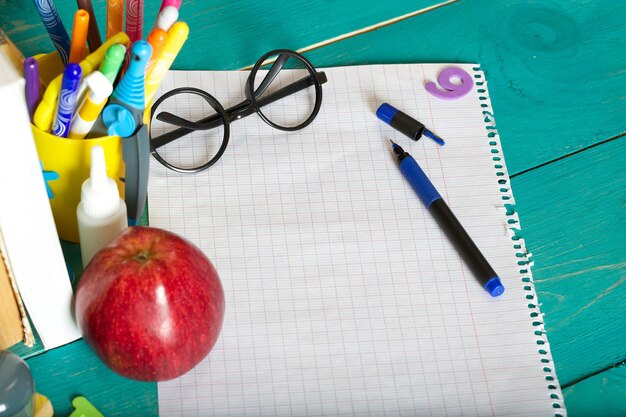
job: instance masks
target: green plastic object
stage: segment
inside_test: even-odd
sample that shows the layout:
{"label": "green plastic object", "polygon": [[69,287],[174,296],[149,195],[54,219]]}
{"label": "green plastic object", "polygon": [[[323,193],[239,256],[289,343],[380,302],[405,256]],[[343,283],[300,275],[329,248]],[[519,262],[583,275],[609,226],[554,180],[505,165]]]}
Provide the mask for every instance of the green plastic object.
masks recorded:
{"label": "green plastic object", "polygon": [[120,69],[125,58],[126,52],[126,47],[120,44],[116,44],[109,47],[106,52],[105,56],[99,70],[113,85]]}
{"label": "green plastic object", "polygon": [[86,398],[82,396],[78,396],[72,400],[72,405],[74,406],[75,410],[71,413],[69,417],[104,417],[103,414],[98,411]]}

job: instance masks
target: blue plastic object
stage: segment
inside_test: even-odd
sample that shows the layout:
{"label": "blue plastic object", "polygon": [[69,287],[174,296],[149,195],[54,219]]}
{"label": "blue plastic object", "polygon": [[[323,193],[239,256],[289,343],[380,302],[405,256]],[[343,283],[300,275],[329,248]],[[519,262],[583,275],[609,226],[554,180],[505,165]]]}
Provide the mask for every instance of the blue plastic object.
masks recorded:
{"label": "blue plastic object", "polygon": [[499,277],[496,276],[492,278],[484,285],[484,289],[493,297],[496,297],[501,295],[504,291],[505,289],[499,278]]}
{"label": "blue plastic object", "polygon": [[383,103],[379,107],[376,112],[377,117],[382,121],[389,125],[393,128],[415,141],[419,140],[423,135],[428,137],[441,146],[445,145],[445,141],[438,136],[433,132],[427,129],[425,125],[410,116],[387,103]]}
{"label": "blue plastic object", "polygon": [[391,124],[391,121],[398,111],[399,110],[392,106],[387,103],[382,103],[384,104],[380,105],[376,112],[376,115],[379,119],[387,124]]}
{"label": "blue plastic object", "polygon": [[[423,171],[412,157],[406,157],[400,162],[399,167],[403,175],[417,194],[425,206],[429,208],[434,201],[442,198],[429,179]],[[394,148],[399,145],[393,144]]]}
{"label": "blue plastic object", "polygon": [[391,141],[394,153],[396,154],[401,172],[437,222],[483,287],[492,297],[496,297],[504,293],[504,287],[496,273],[461,224],[414,159],[398,145]]}
{"label": "blue plastic object", "polygon": [[129,64],[127,69],[120,82],[112,93],[112,97],[129,108],[140,110],[145,109],[145,69],[152,52],[152,47],[146,40],[139,40],[133,44]]}
{"label": "blue plastic object", "polygon": [[110,102],[104,109],[102,115],[102,119],[109,135],[117,135],[124,138],[131,136],[141,124],[143,113],[145,106],[145,68],[152,52],[152,47],[147,41],[139,40],[133,44],[131,51],[130,63],[124,75],[112,94]]}
{"label": "blue plastic object", "polygon": [[58,104],[57,111],[52,130],[53,135],[65,138],[68,134],[72,118],[75,108],[78,90],[82,75],[82,70],[80,65],[73,63],[68,64],[63,73],[62,81]]}
{"label": "blue plastic object", "polygon": [[104,110],[102,116],[103,122],[107,128],[107,134],[113,136],[119,136],[125,138],[131,136],[137,128],[137,122],[132,112],[126,107],[120,104],[112,103],[107,105]]}

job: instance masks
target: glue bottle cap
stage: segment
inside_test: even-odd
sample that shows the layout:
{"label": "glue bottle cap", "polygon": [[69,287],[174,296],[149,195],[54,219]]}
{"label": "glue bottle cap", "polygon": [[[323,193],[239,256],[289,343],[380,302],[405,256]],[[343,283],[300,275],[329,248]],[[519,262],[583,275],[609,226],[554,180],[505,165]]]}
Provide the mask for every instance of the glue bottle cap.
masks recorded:
{"label": "glue bottle cap", "polygon": [[102,146],[95,146],[91,148],[91,157],[90,178],[83,182],[81,190],[81,202],[83,211],[90,217],[101,218],[105,218],[115,213],[119,207],[120,201],[117,185],[114,180],[107,176],[104,150]]}

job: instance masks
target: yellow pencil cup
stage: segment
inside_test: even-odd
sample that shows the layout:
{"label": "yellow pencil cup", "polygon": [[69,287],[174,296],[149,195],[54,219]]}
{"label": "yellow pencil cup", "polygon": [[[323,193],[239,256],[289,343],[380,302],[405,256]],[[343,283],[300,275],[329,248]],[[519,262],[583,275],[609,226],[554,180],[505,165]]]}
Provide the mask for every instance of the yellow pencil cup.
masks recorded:
{"label": "yellow pencil cup", "polygon": [[[119,136],[105,136],[86,139],[76,139],[60,138],[45,131],[35,125],[31,125],[36,146],[50,198],[50,203],[58,234],[61,239],[79,244],[79,237],[76,210],[81,198],[81,188],[84,181],[89,178],[91,162],[91,147],[99,145],[104,148],[107,175],[116,181],[121,199],[125,197],[125,185],[121,179],[126,177],[126,166],[123,159],[123,142]],[[137,163],[131,163],[137,182],[131,182],[128,187],[135,209],[141,213],[145,201],[149,160],[149,142],[146,128],[140,128],[124,147],[133,144],[137,147],[129,152],[137,159]],[[39,74],[45,92],[42,99],[44,101],[49,85],[56,82],[55,87],[50,89],[51,97],[39,125],[43,128],[52,118],[52,109],[50,102],[56,103],[63,65],[57,52],[35,56],[39,63]],[[98,68],[109,46],[118,43],[129,46],[128,36],[120,32],[107,40],[100,48],[85,58],[80,64],[83,69],[83,76]],[[149,120],[149,106],[145,110],[144,119]],[[35,113],[35,123],[37,123],[37,113]]]}
{"label": "yellow pencil cup", "polygon": [[124,177],[125,167],[122,155],[122,139],[118,136],[110,136],[88,139],[73,139],[61,138],[41,130],[33,125],[32,129],[35,142],[45,179],[50,198],[50,203],[58,234],[61,239],[72,242],[79,243],[79,237],[76,210],[81,198],[81,188],[84,181],[89,178],[91,161],[91,148],[98,145],[102,146],[104,150],[108,176],[116,181],[121,198],[124,198],[124,183],[119,180]]}

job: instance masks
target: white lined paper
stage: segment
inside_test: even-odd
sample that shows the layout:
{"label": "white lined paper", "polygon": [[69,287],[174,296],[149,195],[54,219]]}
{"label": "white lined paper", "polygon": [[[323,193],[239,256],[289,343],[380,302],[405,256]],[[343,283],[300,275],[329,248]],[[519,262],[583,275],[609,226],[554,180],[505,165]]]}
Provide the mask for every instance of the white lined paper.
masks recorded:
{"label": "white lined paper", "polygon": [[[425,93],[424,80],[434,80],[445,64],[343,67],[324,69],[328,76],[321,112],[311,126],[300,132],[277,132],[254,115],[231,124],[231,141],[222,159],[207,171],[192,175],[174,173],[152,160],[149,194],[150,224],[181,234],[199,246],[214,263],[221,277],[226,297],[226,317],[220,338],[210,355],[189,374],[159,385],[159,407],[162,415],[375,415],[483,416],[488,415],[555,415],[551,393],[561,396],[560,389],[549,390],[545,374],[538,349],[550,350],[548,343],[538,346],[516,252],[509,235],[492,150],[502,150],[488,139],[477,89],[459,101],[442,101]],[[491,299],[468,270],[398,170],[387,139],[393,139],[414,156],[503,280],[507,292],[499,299]],[[171,71],[162,84],[161,92],[185,85],[206,88],[227,107],[242,100],[247,72],[191,72]],[[427,138],[415,143],[376,119],[374,110],[385,101],[413,116],[447,141],[441,148]],[[179,100],[171,111],[200,119],[200,107]],[[187,144],[179,151],[184,159],[203,152]],[[473,74],[473,65],[458,65]],[[298,104],[285,102],[286,110]]]}

